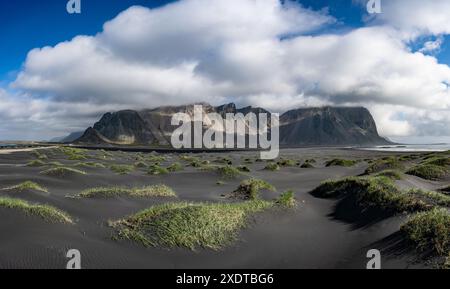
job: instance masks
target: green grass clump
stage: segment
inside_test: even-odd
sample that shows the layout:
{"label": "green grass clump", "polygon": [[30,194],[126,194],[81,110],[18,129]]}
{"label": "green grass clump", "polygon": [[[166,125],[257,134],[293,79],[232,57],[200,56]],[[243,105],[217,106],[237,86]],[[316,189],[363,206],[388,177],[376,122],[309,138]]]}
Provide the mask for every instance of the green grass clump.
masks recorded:
{"label": "green grass clump", "polygon": [[418,165],[406,171],[406,174],[413,175],[424,179],[431,180],[438,180],[446,176],[449,172],[447,168],[439,166],[433,165]]}
{"label": "green grass clump", "polygon": [[167,170],[170,172],[182,171],[185,168],[178,162],[176,162],[167,167]]}
{"label": "green grass clump", "polygon": [[277,164],[281,167],[293,167],[297,165],[297,162],[293,160],[289,159],[283,159],[277,162]]}
{"label": "green grass clump", "polygon": [[227,165],[232,165],[233,163],[231,159],[227,157],[222,157],[224,158],[219,158],[215,160],[214,161],[214,162]]}
{"label": "green grass clump", "polygon": [[353,160],[339,159],[334,159],[327,162],[326,163],[326,167],[335,166],[349,167],[354,166],[357,162]]}
{"label": "green grass clump", "polygon": [[400,230],[411,243],[420,251],[438,255],[439,256],[448,257],[450,252],[450,213],[445,209],[439,209],[437,208],[427,212],[419,213],[402,226]]}
{"label": "green grass clump", "polygon": [[106,168],[106,166],[101,163],[93,162],[80,162],[74,165],[76,167],[95,168]]}
{"label": "green grass clump", "polygon": [[450,166],[450,157],[433,157],[426,160],[427,161],[422,162],[422,164],[427,165],[442,166],[440,167]]}
{"label": "green grass clump", "polygon": [[217,168],[217,172],[219,173],[222,178],[228,179],[232,179],[237,177],[242,174],[241,173],[241,172],[238,168],[228,165],[224,166],[221,166]]}
{"label": "green grass clump", "polygon": [[47,155],[42,153],[37,150],[33,151],[31,153],[32,157],[33,156],[40,160],[47,160],[48,158],[48,156]]}
{"label": "green grass clump", "polygon": [[272,171],[276,171],[280,170],[280,166],[276,163],[270,162],[272,163],[268,163],[264,169],[267,170]]}
{"label": "green grass clump", "polygon": [[403,167],[402,166],[397,158],[393,157],[387,157],[380,160],[374,160],[365,171],[366,176],[367,175],[390,169],[400,169]]}
{"label": "green grass clump", "polygon": [[386,170],[381,172],[377,174],[376,175],[376,176],[381,177],[387,177],[393,180],[401,180],[403,178],[400,172],[395,170]]}
{"label": "green grass clump", "polygon": [[188,155],[183,155],[179,157],[181,159],[179,160],[185,161],[189,163],[196,162],[200,162],[201,160],[197,157],[192,156]]}
{"label": "green grass clump", "polygon": [[276,200],[276,204],[282,207],[287,208],[293,208],[297,207],[297,202],[295,199],[295,195],[292,189],[281,194],[279,198]]}
{"label": "green grass clump", "polygon": [[215,250],[219,250],[229,245],[237,239],[239,230],[245,228],[249,217],[253,214],[263,211],[271,207],[272,203],[266,201],[258,200],[232,204],[218,203],[214,204],[208,203],[188,203],[186,202],[165,204],[149,208],[129,217],[110,224],[117,230],[117,238],[131,240],[142,244],[147,247],[153,246],[174,247],[182,247],[194,250],[199,247]]}
{"label": "green grass clump", "polygon": [[167,159],[163,156],[155,155],[149,155],[145,157],[146,161],[156,163],[160,163],[165,161]]}
{"label": "green grass clump", "polygon": [[427,203],[433,204],[435,206],[445,206],[450,207],[450,196],[446,195],[445,194],[433,191],[426,191],[419,189],[412,189],[406,192],[413,195],[423,200]]}
{"label": "green grass clump", "polygon": [[68,147],[62,147],[61,146],[60,151],[67,156],[69,160],[74,160],[79,161],[87,159],[87,158],[86,154],[85,156],[86,150]]}
{"label": "green grass clump", "polygon": [[104,187],[88,189],[81,192],[74,197],[80,198],[105,198],[122,196],[135,197],[145,198],[146,197],[176,197],[176,193],[169,187],[164,185],[155,185],[153,186],[147,186],[140,188],[136,188],[112,187]]}
{"label": "green grass clump", "polygon": [[31,204],[28,202],[23,200],[10,198],[6,198],[0,197],[0,208],[12,209],[20,211],[28,215],[31,215],[39,217],[49,222],[58,223],[64,223],[73,224],[74,222],[70,216],[65,212],[54,207],[47,205],[35,204]]}
{"label": "green grass clump", "polygon": [[30,190],[39,191],[48,193],[48,190],[45,188],[36,183],[30,181],[26,181],[17,185],[5,188],[2,190],[13,191],[18,191],[20,192]]}
{"label": "green grass clump", "polygon": [[305,169],[310,168],[314,168],[313,164],[309,162],[305,162],[299,167],[302,168],[307,168]]}
{"label": "green grass clump", "polygon": [[26,164],[26,166],[31,167],[41,167],[46,165],[46,163],[40,160],[34,160]]}
{"label": "green grass clump", "polygon": [[335,181],[327,181],[322,184],[311,192],[312,195],[322,198],[346,198],[344,197],[354,198],[356,206],[362,209],[377,208],[389,214],[393,214],[405,212],[413,212],[430,209],[432,205],[426,203],[422,200],[407,192],[403,192],[396,187],[392,180],[386,177],[375,177],[357,178],[353,177]]}
{"label": "green grass clump", "polygon": [[121,175],[125,175],[129,174],[135,170],[134,166],[128,165],[113,165],[111,166],[110,167],[111,171],[112,171],[117,174]]}
{"label": "green grass clump", "polygon": [[86,175],[87,173],[81,170],[76,169],[72,168],[64,167],[59,167],[55,168],[52,168],[41,172],[41,174],[49,176],[60,177],[64,177],[70,175]]}
{"label": "green grass clump", "polygon": [[242,165],[240,166],[238,166],[237,169],[242,172],[251,172],[251,170],[248,166]]}
{"label": "green grass clump", "polygon": [[143,161],[138,161],[134,163],[134,166],[137,168],[147,168],[148,166],[148,164]]}
{"label": "green grass clump", "polygon": [[57,166],[55,167],[60,166],[64,166],[61,162],[53,161],[55,162],[50,162],[46,164],[49,166]]}
{"label": "green grass clump", "polygon": [[265,181],[257,179],[247,179],[249,180],[244,180],[239,186],[231,195],[232,198],[234,198],[246,200],[255,200],[259,199],[259,195],[261,190],[265,189],[270,191],[274,191],[276,190],[274,186]]}
{"label": "green grass clump", "polygon": [[149,166],[148,173],[148,174],[153,175],[164,175],[169,173],[169,170],[156,164],[154,165]]}

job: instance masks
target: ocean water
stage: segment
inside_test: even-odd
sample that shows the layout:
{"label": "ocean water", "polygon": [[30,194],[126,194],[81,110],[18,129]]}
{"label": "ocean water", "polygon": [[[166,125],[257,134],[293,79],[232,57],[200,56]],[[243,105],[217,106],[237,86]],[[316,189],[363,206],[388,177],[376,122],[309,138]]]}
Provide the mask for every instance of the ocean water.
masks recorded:
{"label": "ocean water", "polygon": [[11,147],[18,146],[16,144],[8,143],[0,143],[0,147]]}
{"label": "ocean water", "polygon": [[364,150],[380,151],[399,152],[439,152],[446,151],[450,150],[450,144],[445,143],[443,144],[412,144],[398,145],[378,146],[374,147],[362,148]]}

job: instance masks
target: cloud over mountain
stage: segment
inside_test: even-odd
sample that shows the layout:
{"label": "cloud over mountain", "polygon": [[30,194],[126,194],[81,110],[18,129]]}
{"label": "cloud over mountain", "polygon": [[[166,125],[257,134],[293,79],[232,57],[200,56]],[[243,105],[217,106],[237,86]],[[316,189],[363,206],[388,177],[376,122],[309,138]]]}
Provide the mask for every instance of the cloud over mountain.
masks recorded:
{"label": "cloud over mountain", "polygon": [[[43,122],[50,117],[59,129],[73,119],[79,121],[74,125],[82,127],[107,109],[137,108],[202,101],[218,104],[233,101],[243,105],[248,104],[260,106],[277,111],[283,111],[294,107],[326,104],[337,105],[364,105],[372,111],[382,133],[388,136],[450,134],[450,90],[450,67],[439,63],[435,56],[425,54],[430,50],[413,51],[410,47],[412,41],[421,35],[438,36],[450,33],[448,1],[418,1],[383,1],[383,14],[367,20],[367,26],[340,33],[327,32],[326,28],[339,22],[325,11],[313,11],[289,0],[283,4],[277,0],[183,0],[155,9],[134,6],[128,9],[104,25],[103,31],[94,36],[80,36],[52,47],[38,48],[30,51],[22,69],[12,86],[20,96],[8,97],[17,104],[0,104],[0,111],[14,111],[8,107],[21,105],[20,99],[27,98],[33,103],[28,121]],[[11,115],[13,122],[21,119]],[[82,116],[85,123],[79,123]]]}

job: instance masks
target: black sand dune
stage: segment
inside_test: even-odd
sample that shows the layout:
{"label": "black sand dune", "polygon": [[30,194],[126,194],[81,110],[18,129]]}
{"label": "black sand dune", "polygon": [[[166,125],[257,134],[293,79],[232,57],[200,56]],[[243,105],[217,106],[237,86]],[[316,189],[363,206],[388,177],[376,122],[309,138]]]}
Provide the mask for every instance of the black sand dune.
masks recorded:
{"label": "black sand dune", "polygon": [[[252,171],[235,179],[223,179],[224,185],[216,184],[223,178],[213,171],[204,171],[189,166],[178,172],[153,176],[138,168],[126,175],[115,174],[108,167],[113,164],[135,164],[138,153],[111,152],[106,159],[99,159],[100,151],[88,151],[86,160],[68,160],[67,156],[55,149],[41,150],[47,156],[46,163],[58,161],[65,166],[71,167],[80,162],[95,162],[104,164],[106,168],[76,167],[87,175],[75,174],[62,177],[49,176],[39,173],[50,167],[27,167],[26,163],[37,158],[28,152],[0,154],[0,189],[16,185],[25,181],[33,181],[48,189],[48,193],[26,190],[18,192],[0,190],[0,197],[19,198],[34,203],[49,204],[68,213],[76,221],[73,225],[53,223],[10,209],[0,208],[0,268],[64,268],[67,261],[65,254],[70,248],[82,251],[82,268],[366,268],[366,252],[370,249],[386,250],[386,239],[395,234],[406,217],[390,217],[356,230],[352,224],[329,217],[337,205],[337,200],[327,200],[314,197],[308,193],[325,180],[359,175],[369,166],[365,160],[393,155],[389,153],[334,149],[287,149],[282,151],[282,157],[295,160],[300,163],[308,159],[316,159],[315,168],[285,167],[275,172],[264,170],[266,162],[254,162],[258,154],[251,152],[202,154],[194,155],[203,161],[226,157],[231,158],[235,166],[242,164],[247,157],[253,161],[246,164]],[[162,184],[169,186],[178,194],[176,201],[205,202],[229,202],[222,196],[235,190],[241,181],[251,177],[262,179],[277,187],[277,192],[263,191],[262,198],[269,200],[277,198],[280,193],[290,189],[294,190],[299,206],[294,210],[268,210],[251,218],[249,226],[239,233],[239,240],[232,245],[218,251],[199,249],[195,251],[181,248],[146,248],[137,243],[121,240],[113,240],[114,230],[108,225],[108,221],[119,219],[151,206],[172,201],[162,197],[152,198],[113,197],[87,199],[66,197],[75,195],[86,189],[109,186],[139,187]],[[420,268],[429,266],[424,262],[415,262],[414,252],[401,252],[401,254],[386,253],[382,259],[382,268]],[[335,158],[362,160],[352,167],[325,167],[325,162]],[[178,154],[166,154],[160,165],[165,168],[173,162],[188,163],[179,159]],[[406,187],[422,181],[408,177],[400,183]],[[424,181],[422,186],[433,188],[444,185],[445,181],[430,183]]]}

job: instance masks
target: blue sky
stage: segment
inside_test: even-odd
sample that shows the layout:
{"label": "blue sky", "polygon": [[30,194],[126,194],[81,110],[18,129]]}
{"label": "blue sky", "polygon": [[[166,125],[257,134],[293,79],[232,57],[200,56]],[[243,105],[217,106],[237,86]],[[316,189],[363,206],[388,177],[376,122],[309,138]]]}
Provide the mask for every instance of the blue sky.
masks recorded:
{"label": "blue sky", "polygon": [[365,106],[371,111],[383,135],[391,137],[450,137],[450,93],[445,84],[450,82],[450,0],[382,0],[383,13],[369,18],[363,0],[298,0],[294,2],[277,0],[184,0],[174,1],[152,0],[82,0],[82,14],[68,14],[66,8],[67,0],[1,0],[0,8],[0,138],[31,139],[52,137],[84,129],[108,111],[204,101],[216,104],[233,101],[240,105],[262,106],[280,112],[300,106],[343,105]]}
{"label": "blue sky", "polygon": [[[21,65],[25,60],[27,53],[32,49],[47,46],[53,46],[60,42],[69,40],[78,35],[94,35],[102,30],[103,24],[116,16],[120,12],[133,5],[140,5],[151,8],[164,5],[175,1],[159,0],[108,0],[106,5],[104,0],[82,0],[82,13],[71,15],[65,11],[66,0],[2,0],[0,4],[0,36],[4,39],[9,39],[0,44],[0,80],[4,82],[14,78]],[[363,6],[354,4],[351,0],[300,0],[299,2],[305,7],[317,10],[326,8],[340,23],[331,27],[327,27],[327,32],[333,32],[340,29],[344,30],[354,27],[365,26],[362,17],[365,13]],[[437,56],[442,63],[450,63],[450,42],[446,41],[442,50]]]}
{"label": "blue sky", "polygon": [[62,41],[70,40],[75,36],[80,34],[93,35],[101,31],[104,23],[113,18],[120,12],[133,5],[140,5],[148,7],[156,7],[172,2],[164,0],[82,0],[82,14],[68,14],[66,11],[67,0],[2,0],[0,3],[0,34],[2,38],[9,41],[2,41],[0,45],[0,79],[11,78],[15,76],[14,72],[17,71],[25,60],[27,54],[31,49],[46,46],[52,46]]}

